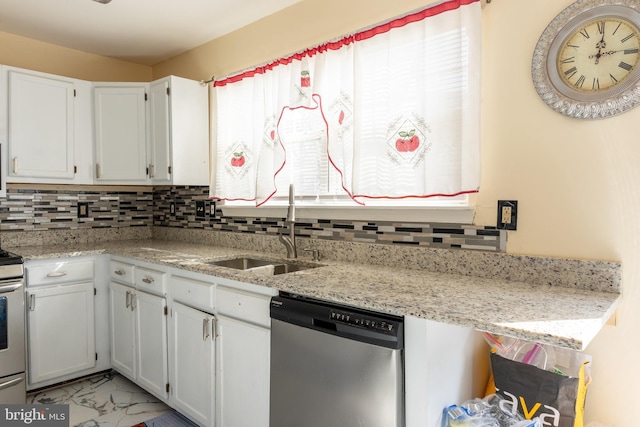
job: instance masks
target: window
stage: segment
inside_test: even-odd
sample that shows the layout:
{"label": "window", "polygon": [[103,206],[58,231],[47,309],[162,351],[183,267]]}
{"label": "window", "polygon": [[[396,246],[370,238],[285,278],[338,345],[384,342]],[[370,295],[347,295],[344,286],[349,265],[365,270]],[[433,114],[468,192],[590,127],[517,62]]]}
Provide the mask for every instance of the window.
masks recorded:
{"label": "window", "polygon": [[477,192],[479,184],[480,3],[476,0],[451,0],[215,82],[214,87],[214,172],[211,185],[211,197],[229,204],[276,205],[286,200],[289,184],[293,182],[299,200],[308,205],[327,206],[412,206],[430,204],[466,205],[467,194]]}

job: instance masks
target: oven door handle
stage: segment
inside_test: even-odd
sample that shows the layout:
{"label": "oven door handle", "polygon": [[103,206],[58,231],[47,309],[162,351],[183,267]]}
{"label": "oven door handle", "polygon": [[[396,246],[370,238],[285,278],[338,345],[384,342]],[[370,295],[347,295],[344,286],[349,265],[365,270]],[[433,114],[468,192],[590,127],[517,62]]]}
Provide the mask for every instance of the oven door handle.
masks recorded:
{"label": "oven door handle", "polygon": [[20,383],[25,380],[24,379],[23,377],[19,377],[21,378],[16,378],[0,384],[0,390],[2,390],[11,387]]}
{"label": "oven door handle", "polygon": [[15,284],[4,285],[0,285],[0,293],[5,293],[12,292],[21,288],[22,287],[22,283],[13,283]]}

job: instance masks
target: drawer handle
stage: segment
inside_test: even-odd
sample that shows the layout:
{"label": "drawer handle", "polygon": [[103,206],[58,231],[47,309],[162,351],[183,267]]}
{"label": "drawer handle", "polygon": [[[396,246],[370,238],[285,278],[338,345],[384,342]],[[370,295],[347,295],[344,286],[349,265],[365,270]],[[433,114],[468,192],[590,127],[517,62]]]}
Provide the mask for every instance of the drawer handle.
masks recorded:
{"label": "drawer handle", "polygon": [[47,274],[47,277],[54,278],[59,277],[63,277],[67,275],[67,273],[63,271],[59,271],[61,272],[51,272]]}
{"label": "drawer handle", "polygon": [[125,272],[123,270],[119,269],[117,270],[115,270],[114,273],[115,274],[119,276],[121,276],[125,275]]}
{"label": "drawer handle", "polygon": [[153,278],[145,277],[141,280],[145,283],[147,284],[151,284],[155,281],[154,280]]}

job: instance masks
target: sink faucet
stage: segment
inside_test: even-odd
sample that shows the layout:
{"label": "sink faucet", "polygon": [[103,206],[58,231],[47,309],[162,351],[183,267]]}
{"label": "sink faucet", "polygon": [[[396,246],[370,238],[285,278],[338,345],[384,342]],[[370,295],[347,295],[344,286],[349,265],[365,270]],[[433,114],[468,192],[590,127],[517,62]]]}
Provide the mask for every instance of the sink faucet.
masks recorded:
{"label": "sink faucet", "polygon": [[285,245],[287,252],[287,258],[297,258],[297,251],[295,237],[295,213],[294,192],[294,188],[293,184],[290,184],[289,189],[289,203],[286,220],[286,223],[289,227],[289,237],[282,234],[279,235],[279,240]]}

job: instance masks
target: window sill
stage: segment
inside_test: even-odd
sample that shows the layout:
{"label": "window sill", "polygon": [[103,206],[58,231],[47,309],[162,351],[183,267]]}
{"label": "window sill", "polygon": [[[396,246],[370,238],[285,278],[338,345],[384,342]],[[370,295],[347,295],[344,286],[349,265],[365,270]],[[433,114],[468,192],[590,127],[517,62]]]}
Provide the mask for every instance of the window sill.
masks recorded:
{"label": "window sill", "polygon": [[[319,219],[365,221],[393,221],[429,223],[473,224],[476,209],[472,206],[460,206],[404,207],[372,206],[363,207],[331,206],[310,206],[296,205],[296,217],[306,219]],[[276,206],[262,207],[221,205],[223,215],[232,217],[271,218],[285,218],[287,214],[287,206]]]}

